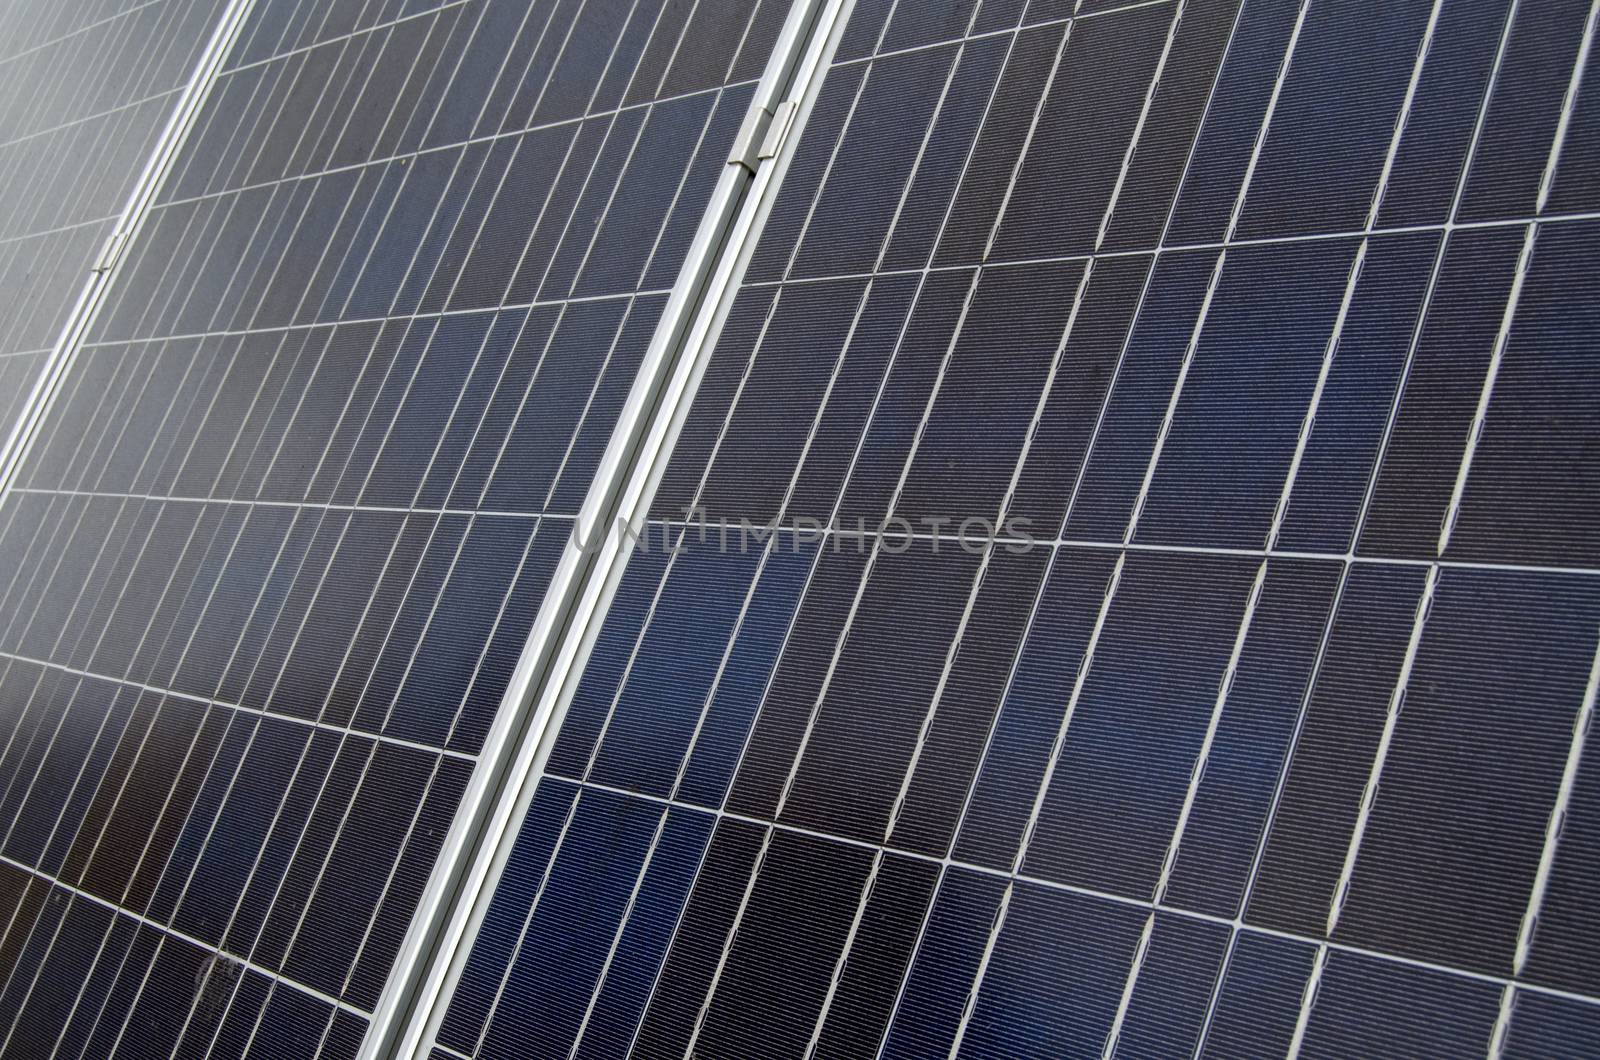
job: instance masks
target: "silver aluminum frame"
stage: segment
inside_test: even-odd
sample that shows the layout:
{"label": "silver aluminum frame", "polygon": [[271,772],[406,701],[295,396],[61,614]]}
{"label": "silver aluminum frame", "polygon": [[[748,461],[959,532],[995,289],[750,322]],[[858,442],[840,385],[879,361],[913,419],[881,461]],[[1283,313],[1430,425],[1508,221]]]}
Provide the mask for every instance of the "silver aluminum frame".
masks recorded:
{"label": "silver aluminum frame", "polygon": [[88,268],[88,277],[0,453],[0,506],[7,500],[17,473],[37,437],[42,424],[77,357],[79,351],[144,224],[177,159],[256,0],[229,0],[127,199],[110,236]]}
{"label": "silver aluminum frame", "polygon": [[[729,163],[725,164],[535,621],[373,1017],[360,1057],[364,1060],[425,1056],[436,1035],[545,763],[623,571],[632,541],[644,520],[797,141],[796,133],[808,116],[854,0],[795,0],[760,81]],[[775,146],[766,135],[774,112],[784,113],[783,141]],[[753,164],[749,147],[759,144]]]}

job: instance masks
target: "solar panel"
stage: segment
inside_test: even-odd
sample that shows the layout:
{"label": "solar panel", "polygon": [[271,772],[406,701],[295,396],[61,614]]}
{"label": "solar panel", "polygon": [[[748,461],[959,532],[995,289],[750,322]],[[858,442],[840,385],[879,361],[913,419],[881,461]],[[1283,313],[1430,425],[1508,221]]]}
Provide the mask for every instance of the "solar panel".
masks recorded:
{"label": "solar panel", "polygon": [[[436,1060],[500,1056],[1588,1055],[1600,1050],[1594,707],[1600,685],[1592,282],[1600,252],[1599,0],[1350,6],[1319,0],[628,0],[95,1],[0,10],[0,277],[0,429],[26,443],[0,460],[0,1054],[382,1056],[416,1043]],[[78,292],[143,169],[156,192],[94,298]],[[643,514],[583,567],[573,528]],[[167,116],[203,98],[191,128],[157,146]],[[59,388],[33,386],[59,345]]]}
{"label": "solar panel", "polygon": [[137,4],[10,4],[0,14],[0,173],[8,192],[0,210],[0,279],[7,296],[0,310],[0,443],[10,436],[83,286],[168,118],[224,5],[216,0],[151,0]]}
{"label": "solar panel", "polygon": [[787,12],[787,4],[730,0],[667,4],[258,0],[247,16],[0,509],[5,634],[0,637],[0,821],[0,1007],[8,1051],[47,1055],[355,1055],[511,679],[519,654]]}
{"label": "solar panel", "polygon": [[1584,1055],[1600,1047],[1594,839],[1600,812],[1591,720],[1600,677],[1592,285],[1598,255],[1594,42],[1599,4],[1240,2],[858,1],[840,30],[773,204],[654,490],[647,542],[627,559],[559,710],[431,1030],[435,1059],[485,1056]]}

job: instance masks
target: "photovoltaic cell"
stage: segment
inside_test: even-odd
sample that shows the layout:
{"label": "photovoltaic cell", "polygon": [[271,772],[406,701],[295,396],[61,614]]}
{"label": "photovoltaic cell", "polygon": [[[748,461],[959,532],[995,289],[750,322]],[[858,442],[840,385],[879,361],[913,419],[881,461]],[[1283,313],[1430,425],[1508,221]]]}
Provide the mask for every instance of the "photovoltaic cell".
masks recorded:
{"label": "photovoltaic cell", "polygon": [[0,11],[0,176],[8,192],[0,209],[0,283],[7,295],[0,311],[0,437],[9,437],[106,240],[115,229],[127,199],[225,5],[219,0],[148,0],[142,3],[14,3]]}
{"label": "photovoltaic cell", "polygon": [[[788,5],[727,0],[667,4],[262,0],[253,7],[0,512],[5,634],[0,640],[0,804],[0,994],[7,1050],[41,1055],[350,1056],[359,1048],[586,492],[783,22]],[[574,800],[608,879],[653,853],[648,879],[683,896],[713,829],[704,816],[678,814],[655,843],[653,806],[587,793]],[[594,892],[590,855],[562,845],[539,928],[560,939]],[[665,898],[610,968],[608,997],[624,1012],[640,1002],[619,977],[644,974],[678,909]],[[76,30],[75,40],[152,20],[187,48],[204,37],[189,6],[162,2]],[[578,1025],[603,967],[562,974],[563,1006],[541,1034]],[[94,52],[45,43],[28,52],[72,89]],[[49,108],[15,113],[45,135],[71,116],[48,95]],[[128,36],[125,61],[166,55]],[[636,821],[626,844],[610,823],[619,810]],[[132,161],[94,164],[120,180]]]}
{"label": "photovoltaic cell", "polygon": [[[1594,6],[1397,3],[1370,14],[1327,2],[862,3],[854,5],[653,500],[651,548],[629,558],[444,1016],[435,1056],[501,1055],[579,982],[591,1014],[546,1045],[581,1055],[814,1056],[1584,1054],[1597,1048],[1592,727],[1600,624],[1591,469],[1595,386],[1583,354],[1597,337],[1584,286],[1600,251],[1591,216]],[[573,857],[597,866],[582,927],[551,937]],[[740,528],[831,521],[826,534]]]}

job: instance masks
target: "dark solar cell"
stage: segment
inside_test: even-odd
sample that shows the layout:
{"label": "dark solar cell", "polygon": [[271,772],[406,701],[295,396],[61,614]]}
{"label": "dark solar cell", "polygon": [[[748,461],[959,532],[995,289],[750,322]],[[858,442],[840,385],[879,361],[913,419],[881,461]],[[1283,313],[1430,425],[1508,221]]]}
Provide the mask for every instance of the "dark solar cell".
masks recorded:
{"label": "dark solar cell", "polygon": [[1468,221],[1527,217],[1543,210],[1543,176],[1569,88],[1574,63],[1583,38],[1586,15],[1591,22],[1590,6],[1575,1],[1555,3],[1535,16],[1521,8],[1513,20],[1498,74],[1484,111],[1481,144],[1468,171],[1459,215]]}
{"label": "dark solar cell", "polygon": [[1500,993],[1493,984],[1380,961],[1361,955],[1337,953],[1330,955],[1319,985],[1318,1003],[1306,1028],[1302,1056],[1334,1057],[1393,1049],[1404,1053],[1437,1049],[1475,1055],[1491,1039]]}
{"label": "dark solar cell", "polygon": [[1593,276],[1600,250],[1600,229],[1590,222],[1541,229],[1527,272],[1516,318],[1505,341],[1503,365],[1494,385],[1494,399],[1478,441],[1450,552],[1465,558],[1591,567],[1600,559],[1595,549],[1600,485],[1594,479],[1594,463],[1583,456],[1591,448],[1590,433],[1600,403],[1593,372],[1585,368],[1593,336],[1600,331],[1593,300],[1582,293],[1586,278]]}
{"label": "dark solar cell", "polygon": [[972,979],[980,966],[1001,900],[1004,882],[998,878],[952,867],[945,870],[926,917],[911,966],[906,972],[899,999],[881,1048],[883,1057],[905,1058],[948,1054],[967,1004]]}
{"label": "dark solar cell", "polygon": [[1209,1012],[1212,994],[1229,941],[1228,930],[1220,924],[1156,914],[1147,953],[1135,981],[1117,1046],[1133,1055],[1194,1055]]}
{"label": "dark solar cell", "polygon": [[1221,1057],[1240,1055],[1274,1056],[1288,1053],[1297,1023],[1296,1017],[1317,950],[1313,945],[1243,930],[1236,935],[1213,996],[1212,1009],[1203,1036],[1202,1056]]}
{"label": "dark solar cell", "polygon": [[1498,335],[1523,240],[1521,231],[1495,227],[1446,238],[1436,278],[1388,433],[1358,545],[1362,554],[1431,559],[1438,554],[1440,535]]}
{"label": "dark solar cell", "polygon": [[[1092,1051],[1108,1038],[1118,1008],[1122,983],[1131,964],[1144,917],[1139,909],[1077,894],[1022,883],[1011,893],[958,1055],[973,1057],[1000,1055],[1067,1055]],[[1070,1007],[1059,1004],[1061,997],[1073,997]]]}
{"label": "dark solar cell", "polygon": [[1592,666],[1594,630],[1600,627],[1600,601],[1592,584],[1574,584],[1558,576],[1451,570],[1441,576],[1406,689],[1404,710],[1395,726],[1336,937],[1360,942],[1369,949],[1418,957],[1451,967],[1508,974],[1570,744]]}

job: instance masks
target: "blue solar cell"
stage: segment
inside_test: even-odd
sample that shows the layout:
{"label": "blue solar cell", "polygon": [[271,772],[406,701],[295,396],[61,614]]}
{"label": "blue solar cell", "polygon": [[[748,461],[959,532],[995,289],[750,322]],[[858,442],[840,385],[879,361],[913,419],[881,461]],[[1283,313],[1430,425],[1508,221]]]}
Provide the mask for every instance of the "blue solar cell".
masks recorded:
{"label": "blue solar cell", "polygon": [[587,791],[580,796],[542,887],[541,896],[523,933],[522,944],[501,989],[518,1003],[494,1009],[484,1033],[481,1049],[494,1056],[527,1049],[546,1055],[564,1054],[571,1048],[632,894],[662,812],[659,807],[603,792]]}
{"label": "blue solar cell", "polygon": [[758,556],[753,552],[725,552],[687,536],[652,604],[653,611],[648,628],[628,664],[626,679],[610,709],[599,750],[586,779],[664,797],[671,795],[681,764],[695,734],[730,636],[755,573]]}
{"label": "blue solar cell", "polygon": [[1587,934],[1597,900],[1591,882],[1600,859],[1600,836],[1596,836],[1600,813],[1600,767],[1596,767],[1596,738],[1592,727],[1580,750],[1583,757],[1563,816],[1560,837],[1539,914],[1532,928],[1529,954],[1524,973],[1527,980],[1591,996],[1600,977],[1600,964]]}
{"label": "blue solar cell", "polygon": [[1600,318],[1583,289],[1600,253],[1600,228],[1589,222],[1541,230],[1525,279],[1524,293],[1504,349],[1504,364],[1494,383],[1491,404],[1477,443],[1450,555],[1464,558],[1593,567],[1600,556],[1594,549],[1597,486],[1592,462],[1584,458],[1597,394],[1585,353],[1600,330]]}
{"label": "blue solar cell", "polygon": [[[1072,303],[1066,295],[1077,287],[1083,268],[1076,262],[997,269],[982,273],[965,306],[959,332],[955,336],[896,503],[895,513],[920,525],[938,525],[928,520],[948,520],[947,532],[956,532],[971,519],[982,534],[997,530],[1013,470],[1030,436],[1039,395],[1059,365],[1059,355]],[[973,432],[976,422],[984,424],[984,431]]]}
{"label": "blue solar cell", "polygon": [[903,986],[880,1053],[886,1060],[948,1054],[956,1036],[1004,889],[1003,879],[951,867],[944,872],[918,946]]}
{"label": "blue solar cell", "polygon": [[1056,553],[994,727],[988,736],[976,782],[967,800],[953,855],[972,864],[1004,869],[1013,867],[1066,709],[1066,696],[1078,675],[1098,610],[1109,586],[1115,560],[1110,554],[1098,551],[1064,549]]}
{"label": "blue solar cell", "polygon": [[899,801],[903,778],[919,748],[926,715],[941,683],[946,659],[960,623],[977,568],[978,558],[965,550],[916,541],[900,553],[879,555],[855,604],[849,630],[836,649],[824,691],[812,712],[795,764],[791,766],[780,811],[783,821],[829,834],[873,842],[883,841]]}
{"label": "blue solar cell", "polygon": [[1369,18],[1353,19],[1337,9],[1312,6],[1307,13],[1260,155],[1240,219],[1239,236],[1249,238],[1345,231],[1364,227],[1431,12],[1424,4],[1387,5]]}
{"label": "blue solar cell", "polygon": [[1265,579],[1203,769],[1194,788],[1194,799],[1172,869],[1166,901],[1177,907],[1229,918],[1237,915],[1243,894],[1250,882],[1256,855],[1322,645],[1341,575],[1336,563],[1274,559],[1268,563]]}
{"label": "blue solar cell", "polygon": [[1356,566],[1344,578],[1315,680],[1301,719],[1248,895],[1245,913],[1250,922],[1315,938],[1323,932],[1395,684],[1399,677],[1426,574],[1412,567]]}
{"label": "blue solar cell", "polygon": [[598,987],[574,1056],[589,1057],[624,1055],[635,1033],[698,870],[712,830],[712,819],[706,815],[671,809],[643,876],[626,922],[614,943],[615,949],[602,984]]}
{"label": "blue solar cell", "polygon": [[1151,270],[1138,315],[1121,351],[1112,387],[1100,413],[1085,466],[1069,500],[1064,533],[1069,540],[1121,541],[1127,528],[1163,422],[1169,396],[1180,371],[1187,346],[1200,315],[1217,256],[1204,251],[1162,257]]}
{"label": "blue solar cell", "polygon": [[960,1048],[962,1056],[1025,1055],[1071,1055],[1094,1051],[1107,1039],[1119,1004],[1122,983],[1131,964],[1144,918],[1142,910],[1096,898],[1020,883],[1014,888],[992,955],[984,973]]}
{"label": "blue solar cell", "polygon": [[1112,385],[1129,324],[1138,308],[1151,262],[1146,256],[1096,259],[1059,356],[1054,379],[1033,430],[1005,521],[1041,540],[1053,538],[1059,531],[1092,444],[1099,412]]}
{"label": "blue solar cell", "polygon": [[550,773],[582,780],[598,742],[612,703],[619,694],[632,650],[649,615],[649,606],[670,555],[659,549],[649,553],[640,552],[629,565],[608,613],[612,616],[603,627],[578,688],[564,718],[547,763]]}
{"label": "blue solar cell", "polygon": [[1521,8],[1515,17],[1491,95],[1487,101],[1481,141],[1468,172],[1460,216],[1469,221],[1525,217],[1537,212],[1541,185],[1589,11],[1587,6],[1575,1],[1555,3],[1535,16]]}
{"label": "blue solar cell", "polygon": [[[740,382],[737,408],[717,438],[715,454],[696,499],[709,518],[733,520],[743,518],[764,527],[779,515],[799,460],[803,459],[819,403],[830,397],[829,382],[854,350],[845,350],[853,330],[866,313],[864,284],[850,280],[786,288],[769,307],[759,351],[754,351]],[[839,383],[862,385],[845,376]],[[827,445],[833,439],[819,439],[815,444]],[[729,349],[730,357],[744,351]],[[682,518],[686,512],[667,513]]]}
{"label": "blue solar cell", "polygon": [[645,1014],[634,1037],[633,1050],[641,1055],[680,1055],[687,1052],[734,924],[761,846],[761,828],[724,817],[718,823],[667,956],[653,988]]}
{"label": "blue solar cell", "polygon": [[917,161],[918,150],[957,55],[954,48],[945,46],[909,51],[873,64],[852,104],[853,116],[829,164],[787,277],[839,275],[873,270],[902,198],[902,191]]}
{"label": "blue solar cell", "polygon": [[1245,2],[1216,79],[1164,237],[1166,244],[1177,245],[1216,241],[1224,235],[1279,76],[1285,64],[1297,16],[1296,4]]}
{"label": "blue solar cell", "polygon": [[1331,953],[1306,1028],[1302,1056],[1336,1057],[1393,1050],[1403,1054],[1438,1049],[1460,1055],[1473,1055],[1487,1048],[1499,1003],[1500,990],[1496,985],[1346,953]]}
{"label": "blue solar cell", "polygon": [[1278,544],[1287,550],[1341,553],[1349,547],[1371,482],[1397,390],[1401,383],[1439,246],[1438,237],[1428,234],[1371,239],[1337,342],[1282,521]]}
{"label": "blue solar cell", "polygon": [[[704,1018],[690,1049],[712,1055],[734,1055],[759,1036],[777,1055],[798,1055],[806,1048],[852,925],[874,855],[862,847],[790,832],[776,832],[763,853],[736,931],[725,950],[726,962],[713,984]],[[796,892],[808,895],[804,906],[790,900]],[[771,961],[772,953],[784,953],[782,962]]]}
{"label": "blue solar cell", "polygon": [[[1117,188],[1125,158],[1136,131],[1177,9],[1172,4],[1143,5],[1112,16],[1075,20],[1029,135],[992,244],[985,255],[1010,260],[1082,253],[1095,249],[1102,218]],[[1082,135],[1091,124],[1095,135]]]}
{"label": "blue solar cell", "polygon": [[1156,914],[1150,944],[1138,972],[1118,1042],[1118,1051],[1134,1055],[1194,1055],[1209,1011],[1212,995],[1230,941],[1227,927],[1215,923]]}
{"label": "blue solar cell", "polygon": [[1066,26],[1058,22],[1018,31],[1009,45],[999,80],[990,96],[984,121],[975,138],[935,248],[934,263],[940,265],[968,264],[982,260],[1007,194],[1049,75],[1055,64],[1066,35]]}
{"label": "blue solar cell", "polygon": [[676,797],[685,801],[710,807],[722,805],[797,607],[817,558],[815,547],[781,539],[761,571],[728,650],[697,737],[687,753]]}
{"label": "blue solar cell", "polygon": [[725,807],[752,817],[774,817],[792,765],[800,749],[809,718],[816,707],[835,648],[846,629],[849,605],[865,571],[866,558],[853,549],[838,551],[818,550],[818,562],[747,742]]}
{"label": "blue solar cell", "polygon": [[479,1039],[498,998],[500,985],[525,929],[526,917],[531,909],[578,792],[572,785],[547,779],[536,790],[493,900],[475,940],[473,951],[458,980],[439,1032],[439,1040],[459,1052],[470,1053]]}
{"label": "blue solar cell", "polygon": [[888,369],[837,504],[838,519],[848,526],[862,519],[868,529],[874,529],[889,516],[901,482],[903,469],[920,437],[929,400],[936,395],[942,369],[979,275],[973,269],[935,272],[924,280],[894,349],[893,360]]}
{"label": "blue solar cell", "polygon": [[1516,994],[1511,1022],[1502,1055],[1508,1057],[1542,1057],[1579,1058],[1591,1052],[1600,1038],[1600,1010],[1588,1003],[1529,991],[1520,991]]}
{"label": "blue solar cell", "polygon": [[[975,151],[975,138],[1011,49],[1010,35],[976,39],[961,49],[930,127],[918,147],[922,156],[904,187],[897,217],[881,247],[883,269],[919,268],[928,262],[957,186]],[[996,6],[987,2],[980,6],[980,15]]]}
{"label": "blue solar cell", "polygon": [[984,740],[997,716],[1048,561],[1038,548],[1020,554],[1002,551],[994,554],[972,599],[970,616],[955,651],[916,760],[905,783],[904,796],[889,841],[892,845],[940,858],[948,852],[981,762]]}
{"label": "blue solar cell", "polygon": [[1363,555],[1436,558],[1440,534],[1496,341],[1523,240],[1522,232],[1495,227],[1448,238],[1436,280],[1388,436],[1357,547]]}
{"label": "blue solar cell", "polygon": [[1272,1057],[1288,1054],[1306,984],[1310,976],[1316,949],[1310,944],[1247,931],[1236,932],[1205,1030],[1201,1055],[1216,1057]]}
{"label": "blue solar cell", "polygon": [[1173,831],[1186,801],[1188,788],[1243,615],[1257,564],[1237,557],[1198,557],[1135,553],[1129,557],[1103,618],[1103,629],[1086,662],[1088,674],[1077,697],[1069,692],[1064,736],[1023,864],[1026,873],[1105,892],[1144,898],[1153,895]]}
{"label": "blue solar cell", "polygon": [[1242,0],[1227,0],[1187,9],[1177,23],[1161,76],[1155,85],[1143,127],[1128,159],[1128,167],[1101,247],[1106,250],[1148,249],[1159,243],[1188,165],[1220,68],[1242,8]]}
{"label": "blue solar cell", "polygon": [[1425,60],[1378,216],[1379,223],[1386,227],[1416,224],[1436,224],[1446,220],[1495,64],[1495,58],[1510,5],[1504,1],[1469,5],[1452,5],[1441,8],[1431,47]]}
{"label": "blue solar cell", "polygon": [[1502,975],[1512,971],[1512,956],[1595,655],[1593,634],[1600,625],[1600,596],[1595,585],[1550,575],[1451,569],[1441,576],[1405,692],[1404,710],[1397,721],[1337,936],[1374,949]]}
{"label": "blue solar cell", "polygon": [[1356,249],[1349,241],[1323,240],[1309,243],[1245,248],[1229,253],[1193,347],[1139,519],[1135,541],[1159,544],[1252,548],[1266,546],[1306,420],[1316,412],[1311,405]]}

